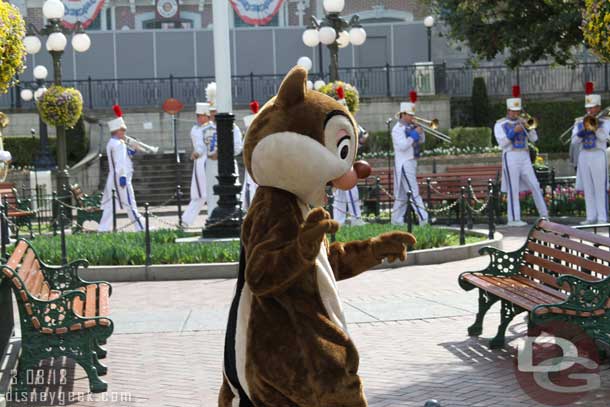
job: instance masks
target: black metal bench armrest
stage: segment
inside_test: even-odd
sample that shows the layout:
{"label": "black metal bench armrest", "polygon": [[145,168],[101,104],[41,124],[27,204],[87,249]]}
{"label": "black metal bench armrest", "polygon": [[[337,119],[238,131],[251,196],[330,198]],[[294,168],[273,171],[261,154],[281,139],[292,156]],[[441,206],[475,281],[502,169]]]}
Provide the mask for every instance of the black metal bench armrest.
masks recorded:
{"label": "black metal bench armrest", "polygon": [[90,195],[92,196],[86,195],[82,196],[81,199],[84,208],[94,207],[99,208],[101,205],[101,200],[102,196],[100,194],[96,194],[94,195]]}
{"label": "black metal bench armrest", "polygon": [[522,261],[525,245],[516,251],[506,252],[491,246],[484,247],[479,250],[479,254],[482,255],[488,254],[490,257],[490,263],[485,269],[477,271],[468,271],[460,274],[458,278],[458,282],[461,288],[467,291],[475,288],[461,277],[466,274],[480,274],[494,276],[508,276],[517,275]]}
{"label": "black metal bench armrest", "polygon": [[64,291],[69,290],[75,290],[81,287],[92,284],[98,285],[101,284],[108,284],[110,288],[109,293],[111,296],[112,292],[112,287],[108,281],[90,281],[82,279],[78,274],[79,268],[88,268],[89,262],[84,259],[79,259],[71,262],[64,266],[54,266],[41,263],[41,267],[46,279],[50,285],[51,289]]}
{"label": "black metal bench armrest", "polygon": [[590,313],[607,308],[608,303],[610,296],[610,277],[607,277],[602,280],[594,281],[588,281],[572,275],[562,275],[557,278],[557,283],[560,287],[569,286],[569,294],[567,299],[561,303],[537,306],[532,312],[535,314],[539,314],[543,312],[542,310],[554,307],[563,310],[575,311],[579,315],[582,313]]}

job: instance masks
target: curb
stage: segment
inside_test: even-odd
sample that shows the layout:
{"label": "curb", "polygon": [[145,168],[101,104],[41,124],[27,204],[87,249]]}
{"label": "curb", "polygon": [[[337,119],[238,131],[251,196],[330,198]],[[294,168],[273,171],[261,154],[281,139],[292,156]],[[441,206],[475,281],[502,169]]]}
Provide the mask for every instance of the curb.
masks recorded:
{"label": "curb", "polygon": [[[152,265],[147,267],[143,265],[125,266],[91,266],[86,269],[79,270],[79,276],[86,280],[101,280],[113,282],[161,281],[178,280],[213,279],[231,279],[237,276],[238,262],[231,263],[213,263],[174,265]],[[486,246],[491,246],[502,249],[503,234],[496,232],[493,240],[487,240],[462,246],[457,246],[411,251],[404,262],[389,263],[385,261],[372,269],[379,269],[396,268],[411,265],[426,265],[457,261],[477,257],[479,249]],[[468,234],[480,234],[487,235],[487,231],[481,230],[470,230]]]}

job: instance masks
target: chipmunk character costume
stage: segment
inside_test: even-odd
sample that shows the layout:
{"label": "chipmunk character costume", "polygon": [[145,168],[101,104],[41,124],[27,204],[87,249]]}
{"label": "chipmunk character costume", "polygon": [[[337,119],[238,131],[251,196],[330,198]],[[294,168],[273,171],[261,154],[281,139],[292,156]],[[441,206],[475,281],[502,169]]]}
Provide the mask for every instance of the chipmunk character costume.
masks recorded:
{"label": "chipmunk character costume", "polygon": [[416,243],[413,235],[401,232],[386,233],[368,240],[328,245],[324,235],[338,231],[338,225],[321,206],[324,202],[326,185],[331,182],[340,189],[351,189],[357,181],[357,173],[352,167],[358,144],[358,127],[347,108],[325,94],[307,89],[307,72],[296,66],[286,76],[277,95],[263,107],[247,132],[244,148],[244,162],[248,171],[259,186],[242,228],[242,253],[236,291],[230,311],[225,347],[224,378],[219,397],[220,407],[358,407],[367,405],[360,378],[357,373],[359,361],[358,353],[350,338],[337,291],[336,281],[355,276],[378,264],[386,257],[390,260],[406,258],[406,246]]}

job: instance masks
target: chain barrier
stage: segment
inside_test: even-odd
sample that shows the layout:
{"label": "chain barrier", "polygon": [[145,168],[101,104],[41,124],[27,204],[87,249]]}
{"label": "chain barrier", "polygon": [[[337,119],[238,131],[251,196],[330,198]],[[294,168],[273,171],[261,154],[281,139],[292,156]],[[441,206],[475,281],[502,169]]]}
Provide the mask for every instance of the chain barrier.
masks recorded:
{"label": "chain barrier", "polygon": [[[412,204],[418,208],[434,214],[442,213],[447,212],[454,208],[459,203],[459,199],[448,205],[444,207],[438,208],[429,208],[427,204],[424,204],[424,207],[417,204],[412,197]],[[396,202],[401,202],[406,204],[408,199],[397,199],[384,188],[383,186],[379,185],[379,187],[383,193],[385,193],[388,197]]]}

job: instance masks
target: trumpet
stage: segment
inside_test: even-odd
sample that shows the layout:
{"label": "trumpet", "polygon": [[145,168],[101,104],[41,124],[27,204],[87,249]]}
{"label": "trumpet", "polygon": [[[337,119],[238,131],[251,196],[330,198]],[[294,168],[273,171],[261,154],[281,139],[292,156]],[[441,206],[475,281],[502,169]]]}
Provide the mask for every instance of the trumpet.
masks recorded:
{"label": "trumpet", "polygon": [[136,139],[129,136],[125,135],[125,142],[127,146],[133,148],[131,149],[139,150],[145,153],[150,154],[155,154],[158,152],[159,148],[160,147],[156,147],[148,145]]}
{"label": "trumpet", "polygon": [[523,112],[519,117],[520,119],[523,123],[526,130],[535,130],[538,126],[538,120],[527,112]]}
{"label": "trumpet", "polygon": [[430,120],[416,116],[414,116],[413,121],[418,125],[427,133],[441,140],[446,142],[451,143],[451,138],[447,135],[443,133],[438,130],[439,124],[439,120],[435,118]]}
{"label": "trumpet", "polygon": [[[587,130],[596,131],[599,126],[599,119],[604,117],[605,115],[607,119],[610,119],[610,117],[607,117],[610,113],[610,105],[599,112],[597,115],[593,116],[588,115],[584,117],[577,118],[572,126],[571,126],[560,135],[560,141],[564,144],[569,144],[571,140],[571,135],[573,128],[577,124],[579,120],[583,119],[583,127]],[[565,137],[569,135],[570,137]]]}

